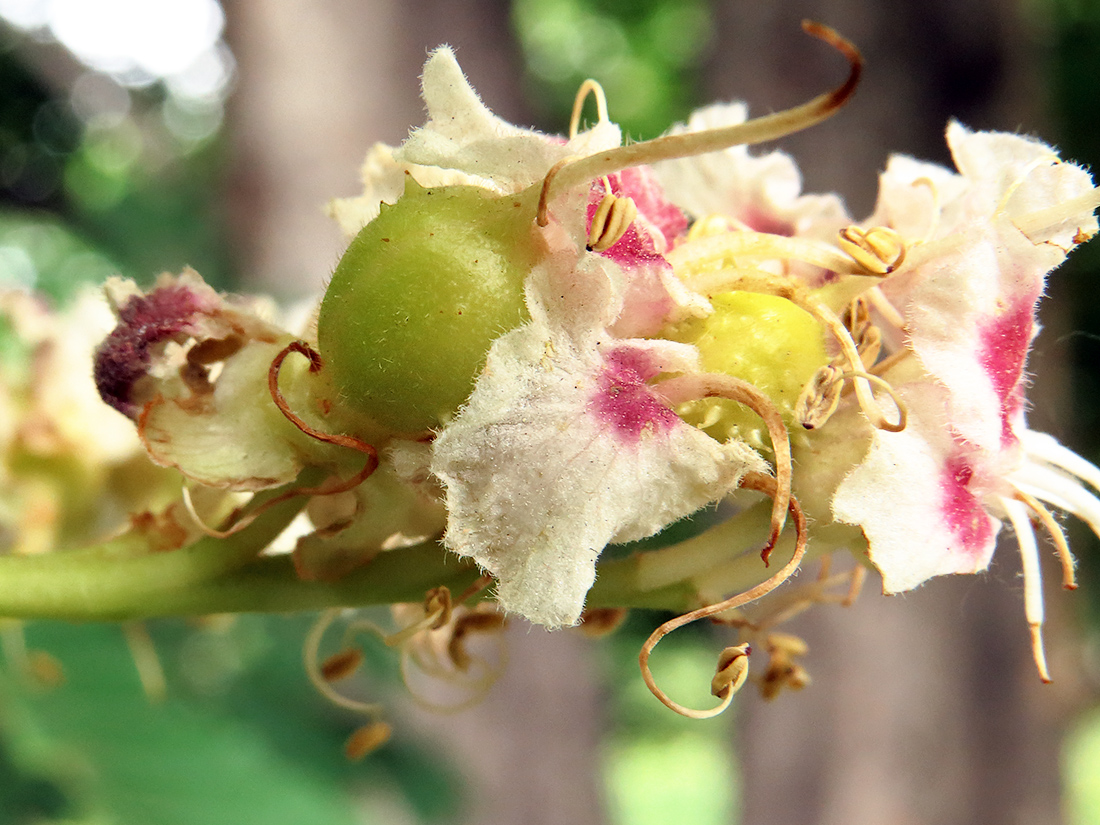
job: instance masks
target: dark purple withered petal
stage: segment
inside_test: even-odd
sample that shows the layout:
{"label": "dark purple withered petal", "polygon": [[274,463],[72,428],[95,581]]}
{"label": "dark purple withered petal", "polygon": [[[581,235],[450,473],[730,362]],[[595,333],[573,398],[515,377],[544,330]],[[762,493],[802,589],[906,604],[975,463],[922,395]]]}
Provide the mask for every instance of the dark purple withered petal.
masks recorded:
{"label": "dark purple withered petal", "polygon": [[159,287],[146,295],[134,295],[119,311],[119,323],[96,350],[94,362],[94,377],[99,394],[106,403],[134,420],[141,409],[132,399],[133,385],[147,373],[154,346],[166,341],[186,337],[191,329],[195,314],[211,310],[209,298],[181,283]]}

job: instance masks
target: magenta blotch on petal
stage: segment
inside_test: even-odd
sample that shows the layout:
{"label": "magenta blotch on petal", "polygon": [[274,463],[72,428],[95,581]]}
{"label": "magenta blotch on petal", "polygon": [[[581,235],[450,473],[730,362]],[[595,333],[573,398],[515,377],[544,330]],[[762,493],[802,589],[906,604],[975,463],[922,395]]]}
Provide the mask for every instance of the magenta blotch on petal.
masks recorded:
{"label": "magenta blotch on petal", "polygon": [[627,442],[637,442],[644,433],[652,434],[683,424],[678,415],[657,399],[644,383],[659,373],[648,353],[629,347],[619,347],[605,355],[606,366],[599,375],[597,391],[590,403],[589,410],[605,426]]}

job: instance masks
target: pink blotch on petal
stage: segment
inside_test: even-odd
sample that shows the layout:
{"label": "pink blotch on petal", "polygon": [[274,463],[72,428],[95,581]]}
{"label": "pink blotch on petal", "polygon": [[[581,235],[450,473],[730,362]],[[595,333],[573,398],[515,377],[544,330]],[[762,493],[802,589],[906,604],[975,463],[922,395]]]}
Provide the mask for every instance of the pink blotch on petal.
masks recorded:
{"label": "pink blotch on petal", "polygon": [[656,398],[645,382],[659,373],[651,357],[643,351],[628,347],[621,347],[608,353],[597,381],[597,391],[589,403],[588,410],[605,426],[613,430],[623,441],[637,443],[644,434],[666,431],[681,423],[676,413]]}
{"label": "pink blotch on petal", "polygon": [[738,219],[752,230],[758,232],[783,236],[792,236],[796,233],[794,225],[775,216],[764,212],[753,207],[744,210],[738,215]]}
{"label": "pink blotch on petal", "polygon": [[1016,438],[1012,424],[1013,420],[1021,411],[1024,399],[1022,378],[1027,355],[1034,332],[1034,309],[1035,299],[1017,301],[1004,312],[993,318],[979,328],[980,347],[977,355],[980,363],[988,375],[999,400],[1002,427],[1001,440],[1005,447],[1015,444]]}
{"label": "pink blotch on petal", "polygon": [[962,550],[967,556],[977,559],[984,555],[993,536],[989,518],[979,498],[970,488],[974,473],[973,469],[963,456],[956,455],[947,459],[941,471],[940,484],[942,498],[941,506],[944,519],[951,531],[962,545]]}

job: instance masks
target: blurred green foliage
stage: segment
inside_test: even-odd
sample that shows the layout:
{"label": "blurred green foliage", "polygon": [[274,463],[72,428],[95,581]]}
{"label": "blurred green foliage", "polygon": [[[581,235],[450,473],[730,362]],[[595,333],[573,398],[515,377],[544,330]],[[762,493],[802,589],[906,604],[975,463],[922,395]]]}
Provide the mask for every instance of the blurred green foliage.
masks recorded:
{"label": "blurred green foliage", "polygon": [[513,24],[526,60],[529,98],[546,130],[560,134],[567,127],[574,98],[581,83],[589,76],[602,84],[608,97],[611,118],[635,139],[654,137],[676,121],[684,119],[698,104],[698,66],[709,50],[714,19],[708,0],[513,0]]}
{"label": "blurred green foliage", "polygon": [[[358,721],[321,700],[303,676],[300,651],[310,618],[245,616],[201,628],[181,621],[154,623],[151,637],[167,674],[167,696],[159,702],[145,696],[123,631],[117,626],[36,623],[25,629],[30,661],[44,652],[61,665],[63,684],[50,687],[36,685],[11,657],[0,683],[0,727],[8,750],[0,756],[0,776],[6,773],[14,781],[0,784],[0,810],[25,812],[11,822],[109,822],[162,825],[323,822],[330,825],[363,821],[353,802],[355,788],[370,785],[393,788],[422,822],[438,822],[458,806],[457,783],[445,768],[400,738],[359,764],[346,761],[341,746]],[[20,629],[9,625],[8,637]]]}

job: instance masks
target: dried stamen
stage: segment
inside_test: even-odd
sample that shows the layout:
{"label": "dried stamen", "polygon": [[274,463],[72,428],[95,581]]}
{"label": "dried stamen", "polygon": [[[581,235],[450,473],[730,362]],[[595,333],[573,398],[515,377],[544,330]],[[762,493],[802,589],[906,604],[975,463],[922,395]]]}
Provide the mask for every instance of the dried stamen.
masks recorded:
{"label": "dried stamen", "polygon": [[[907,425],[908,415],[907,405],[897,394],[890,383],[878,375],[863,370],[843,371],[834,365],[827,365],[818,370],[802,392],[795,407],[796,417],[805,429],[817,429],[829,420],[836,409],[839,401],[840,389],[844,380],[852,380],[858,390],[858,381],[863,380],[874,384],[882,389],[889,395],[897,410],[898,418],[896,423],[885,422],[879,427],[892,432],[904,430]],[[832,387],[827,383],[833,382]]]}
{"label": "dried stamen", "polygon": [[329,680],[325,677],[319,655],[320,643],[325,633],[342,611],[338,608],[323,612],[314,623],[306,637],[303,647],[303,659],[308,678],[318,692],[334,704],[353,711],[371,716],[380,715],[383,709],[380,704],[364,702],[347,697],[337,691],[330,685]]}
{"label": "dried stamen", "polygon": [[448,655],[453,665],[459,670],[464,672],[468,670],[474,661],[467,649],[467,637],[472,633],[480,633],[500,631],[505,627],[505,617],[502,613],[494,612],[470,612],[461,616],[455,621],[453,630],[447,646]]}
{"label": "dried stamen", "polygon": [[[475,608],[455,616],[450,625],[437,631],[419,634],[407,645],[403,646],[400,667],[404,683],[416,703],[435,712],[448,713],[461,711],[479,702],[496,681],[505,666],[506,652],[501,631],[505,628],[505,617],[499,611]],[[464,695],[462,699],[444,702],[424,695],[415,686],[418,681],[413,670],[414,665],[419,674],[442,684],[460,688]],[[483,657],[472,654],[465,645],[472,633],[496,633],[501,640],[497,661],[492,663]]]}
{"label": "dried stamen", "polygon": [[[798,568],[805,554],[808,537],[806,519],[796,499],[792,497],[789,501],[789,511],[796,528],[796,544],[791,560],[773,576],[760,584],[742,593],[720,602],[686,613],[663,624],[652,633],[643,645],[639,654],[639,665],[646,685],[658,700],[671,710],[690,718],[705,719],[722,712],[730,703],[731,691],[716,708],[703,711],[687,708],[668,697],[656,683],[649,666],[649,658],[655,646],[667,635],[674,630],[692,622],[726,612],[763,597],[784,583]],[[742,481],[742,487],[778,497],[778,488],[776,479],[760,473],[749,473]]]}
{"label": "dried stamen", "polygon": [[801,392],[794,408],[794,417],[804,429],[811,430],[821,427],[829,420],[839,405],[843,383],[843,370],[836,366],[829,364],[819,368]]}

